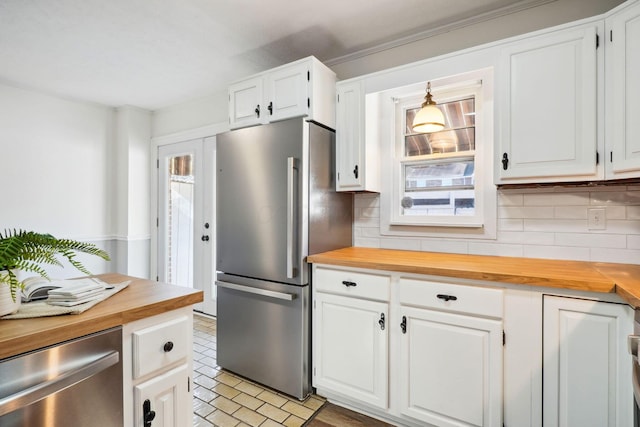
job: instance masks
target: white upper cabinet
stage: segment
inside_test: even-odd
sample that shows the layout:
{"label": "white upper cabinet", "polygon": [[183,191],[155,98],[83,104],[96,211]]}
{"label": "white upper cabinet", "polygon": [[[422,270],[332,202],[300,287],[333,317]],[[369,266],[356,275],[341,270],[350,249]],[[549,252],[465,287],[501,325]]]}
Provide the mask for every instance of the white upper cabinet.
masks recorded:
{"label": "white upper cabinet", "polygon": [[320,62],[314,57],[308,57],[270,70],[237,82],[229,86],[229,122],[232,129],[267,123],[294,117],[307,116],[309,119],[335,129],[335,104],[333,94],[335,90],[335,73]]}
{"label": "white upper cabinet", "polygon": [[607,151],[605,160],[607,179],[631,178],[640,176],[640,81],[638,77],[640,73],[640,3],[636,3],[614,12],[605,22],[606,32],[606,114],[605,112]]}
{"label": "white upper cabinet", "polygon": [[254,77],[234,84],[229,87],[229,106],[230,122],[231,128],[237,128],[260,124],[263,120],[266,109],[263,105],[263,77]]}
{"label": "white upper cabinet", "polygon": [[337,93],[336,100],[336,168],[337,175],[336,190],[352,192],[358,191],[379,192],[380,188],[378,157],[378,150],[373,143],[374,139],[371,135],[367,138],[365,127],[366,110],[365,105],[365,96],[361,81],[348,81],[343,83],[339,82],[336,86]]}
{"label": "white upper cabinet", "polygon": [[501,184],[527,182],[551,182],[602,179],[602,167],[597,166],[598,137],[597,113],[598,57],[602,55],[602,49],[597,49],[597,35],[602,32],[602,22],[593,23],[554,31],[513,42],[503,47],[500,57],[501,82],[499,131],[496,155],[496,183]]}

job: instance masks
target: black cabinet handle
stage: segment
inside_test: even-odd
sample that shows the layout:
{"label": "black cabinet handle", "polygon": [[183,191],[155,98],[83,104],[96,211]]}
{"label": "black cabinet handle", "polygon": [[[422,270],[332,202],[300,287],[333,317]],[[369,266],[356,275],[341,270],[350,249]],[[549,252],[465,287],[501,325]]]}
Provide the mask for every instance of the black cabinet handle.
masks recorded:
{"label": "black cabinet handle", "polygon": [[401,329],[403,334],[406,334],[407,324],[406,316],[402,316],[402,321],[400,325]]}
{"label": "black cabinet handle", "polygon": [[155,411],[151,411],[151,403],[149,399],[148,399],[143,402],[143,417],[144,427],[151,427],[152,423],[152,422],[155,418],[156,414]]}
{"label": "black cabinet handle", "polygon": [[445,301],[445,302],[452,301],[456,301],[457,299],[457,297],[452,295],[440,294],[438,294],[436,298],[441,299]]}
{"label": "black cabinet handle", "polygon": [[258,104],[255,109],[254,111],[258,119],[260,116],[260,105]]}
{"label": "black cabinet handle", "polygon": [[201,238],[202,241],[206,242],[210,240],[210,237],[207,235],[203,235]]}
{"label": "black cabinet handle", "polygon": [[503,170],[507,170],[509,161],[507,153],[503,153],[502,160]]}
{"label": "black cabinet handle", "polygon": [[358,169],[358,165],[355,165],[355,167],[353,171],[354,176],[357,180],[359,172]]}
{"label": "black cabinet handle", "polygon": [[273,115],[273,102],[270,102],[268,106],[268,108],[270,115]]}
{"label": "black cabinet handle", "polygon": [[174,343],[171,341],[169,341],[165,343],[163,347],[164,352],[170,352],[174,347]]}
{"label": "black cabinet handle", "polygon": [[383,330],[385,329],[385,317],[384,313],[381,313],[380,318],[378,322],[382,331]]}
{"label": "black cabinet handle", "polygon": [[354,282],[348,281],[342,281],[342,284],[346,286],[347,287],[354,287],[358,285]]}

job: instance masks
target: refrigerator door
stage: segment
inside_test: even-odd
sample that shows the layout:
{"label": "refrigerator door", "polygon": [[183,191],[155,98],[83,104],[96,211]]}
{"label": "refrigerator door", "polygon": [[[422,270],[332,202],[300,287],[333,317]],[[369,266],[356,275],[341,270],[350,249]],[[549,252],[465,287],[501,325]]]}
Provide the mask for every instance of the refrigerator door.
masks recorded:
{"label": "refrigerator door", "polygon": [[303,399],[310,393],[310,345],[309,286],[299,286],[282,284],[238,277],[219,273],[216,281],[218,306],[217,329],[217,362],[221,367],[299,399]]}
{"label": "refrigerator door", "polygon": [[294,119],[261,126],[240,129],[217,135],[217,242],[218,246],[217,269],[225,273],[266,280],[301,285],[306,284],[300,260],[300,236],[303,229],[302,218],[303,143],[306,123],[301,119]]}

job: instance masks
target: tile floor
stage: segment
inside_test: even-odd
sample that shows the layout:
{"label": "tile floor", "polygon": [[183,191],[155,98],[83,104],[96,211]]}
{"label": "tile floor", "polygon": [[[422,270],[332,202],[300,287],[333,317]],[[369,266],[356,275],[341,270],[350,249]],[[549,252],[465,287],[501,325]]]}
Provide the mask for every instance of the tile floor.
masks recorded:
{"label": "tile floor", "polygon": [[195,313],[194,318],[194,366],[193,383],[194,404],[193,427],[242,427],[249,426],[272,427],[276,426],[297,427],[302,426],[325,402],[323,398],[313,395],[302,402],[284,395],[222,370],[216,363],[216,319]]}

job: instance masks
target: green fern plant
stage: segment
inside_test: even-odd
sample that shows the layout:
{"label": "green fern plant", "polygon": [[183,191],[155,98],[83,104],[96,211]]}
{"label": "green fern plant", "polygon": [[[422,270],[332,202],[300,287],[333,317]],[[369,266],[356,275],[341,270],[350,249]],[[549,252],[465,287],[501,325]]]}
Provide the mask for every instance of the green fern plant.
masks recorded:
{"label": "green fern plant", "polygon": [[22,289],[23,285],[15,275],[18,270],[35,273],[45,278],[50,279],[44,268],[44,265],[63,266],[60,258],[65,259],[74,267],[85,274],[91,274],[86,268],[75,256],[79,253],[83,253],[97,256],[107,261],[110,259],[108,253],[92,244],[69,239],[58,239],[49,234],[13,229],[0,232],[0,285],[5,284],[9,286],[12,298],[15,302],[18,295],[18,291]]}

